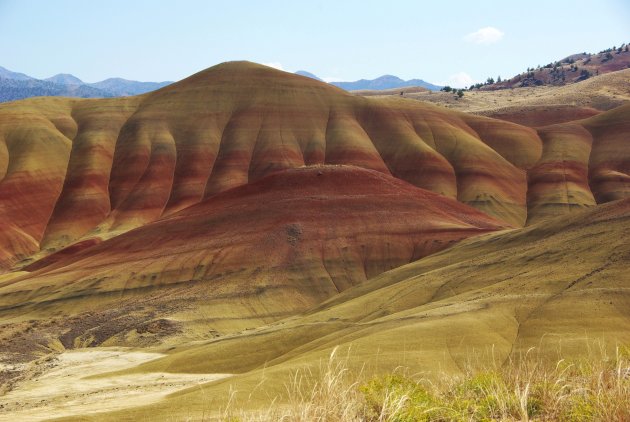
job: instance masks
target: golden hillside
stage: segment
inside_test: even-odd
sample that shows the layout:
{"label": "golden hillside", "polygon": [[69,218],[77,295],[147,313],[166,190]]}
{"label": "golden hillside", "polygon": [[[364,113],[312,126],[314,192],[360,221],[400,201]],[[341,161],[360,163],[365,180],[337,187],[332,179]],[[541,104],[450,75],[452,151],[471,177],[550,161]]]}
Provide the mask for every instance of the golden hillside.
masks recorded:
{"label": "golden hillside", "polygon": [[[579,355],[583,337],[601,336],[604,344],[629,343],[627,280],[630,179],[630,103],[583,114],[557,94],[558,107],[550,124],[525,125],[454,110],[398,95],[369,98],[350,94],[327,84],[248,62],[222,63],[160,90],[137,97],[96,100],[37,98],[0,105],[0,294],[0,382],[15,397],[9,410],[25,417],[78,414],[53,409],[61,403],[84,403],[79,388],[48,401],[37,398],[41,373],[62,379],[73,362],[105,382],[90,385],[119,412],[96,418],[116,420],[204,418],[205,411],[215,414],[230,394],[230,385],[243,392],[238,403],[255,408],[274,398],[293,369],[315,363],[337,345],[352,347],[354,364],[369,362],[376,371],[389,371],[401,364],[415,371],[458,373],[471,349],[491,349],[502,362],[537,344],[552,352],[561,343],[570,354]],[[159,390],[173,392],[196,382],[203,386],[166,397],[159,392],[133,402],[133,385],[157,385],[156,376],[165,377]],[[541,123],[542,113],[527,107],[522,118]],[[118,373],[103,375],[109,364],[97,364],[101,355]],[[597,78],[580,83],[597,89]],[[256,387],[263,377],[269,383],[264,391]],[[80,387],[97,378],[80,378]]]}
{"label": "golden hillside", "polygon": [[[577,83],[561,86],[543,86],[508,88],[489,91],[481,90],[464,91],[464,95],[461,99],[452,93],[442,92],[404,92],[404,97],[445,106],[447,108],[510,121],[528,126],[542,126],[557,123],[562,123],[590,117],[599,113],[619,106],[630,101],[630,69],[624,69],[593,77]],[[388,93],[373,91],[366,94],[371,96],[400,95],[400,91]]]}
{"label": "golden hillside", "polygon": [[[528,217],[526,172],[541,160],[542,140],[535,131],[518,125],[453,112],[404,99],[363,99],[320,82],[249,63],[234,62],[216,66],[168,87],[145,96],[102,100],[84,100],[49,98],[32,99],[0,105],[0,136],[5,146],[3,179],[0,185],[2,237],[0,243],[5,268],[41,250],[45,254],[82,239],[106,238],[171,214],[222,191],[257,180],[273,172],[306,165],[347,164],[380,171],[420,187],[455,199],[516,226],[524,224]],[[608,139],[593,138],[594,151]],[[622,124],[626,114],[616,113]],[[609,193],[592,192],[599,198]],[[26,198],[17,193],[29,191]]]}
{"label": "golden hillside", "polygon": [[630,201],[624,200],[577,213],[570,218],[557,218],[524,229],[472,238],[444,251],[385,273],[340,294],[306,313],[249,331],[197,344],[170,348],[167,356],[124,373],[140,374],[165,371],[175,373],[231,373],[237,375],[172,395],[155,405],[98,416],[96,420],[135,420],[148,417],[166,421],[170,415],[192,418],[215,415],[236,391],[236,406],[247,409],[266,408],[273,399],[283,400],[287,381],[295,371],[324,359],[334,347],[350,348],[350,364],[357,369],[366,364],[370,371],[388,372],[402,366],[425,377],[437,377],[442,372],[461,373],[473,353],[495,362],[505,362],[535,347],[554,360],[561,349],[564,357],[583,355],[590,340],[599,340],[609,348],[630,342],[629,305],[626,271],[630,250],[627,239],[630,234]]}

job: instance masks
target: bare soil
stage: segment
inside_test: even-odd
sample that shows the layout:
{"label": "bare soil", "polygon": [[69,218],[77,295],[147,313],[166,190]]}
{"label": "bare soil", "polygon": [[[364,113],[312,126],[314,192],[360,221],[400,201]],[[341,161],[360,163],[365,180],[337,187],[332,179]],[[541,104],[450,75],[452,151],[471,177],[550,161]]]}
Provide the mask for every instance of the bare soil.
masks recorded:
{"label": "bare soil", "polygon": [[[62,417],[84,415],[117,410],[154,403],[173,392],[229,376],[225,374],[179,374],[159,372],[155,373],[106,375],[107,373],[124,370],[164,356],[164,354],[133,351],[119,348],[93,348],[65,352],[57,356],[41,361],[33,371],[12,390],[0,397],[0,421],[38,421]],[[13,368],[1,368],[8,371]],[[21,367],[14,370],[26,369]]]}

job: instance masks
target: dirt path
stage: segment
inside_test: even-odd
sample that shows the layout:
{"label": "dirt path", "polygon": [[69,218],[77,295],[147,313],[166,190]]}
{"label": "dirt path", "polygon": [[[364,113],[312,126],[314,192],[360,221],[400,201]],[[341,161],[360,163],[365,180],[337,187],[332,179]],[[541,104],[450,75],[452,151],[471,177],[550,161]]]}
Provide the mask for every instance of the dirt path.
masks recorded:
{"label": "dirt path", "polygon": [[161,373],[135,374],[116,376],[94,379],[85,379],[91,376],[133,367],[145,362],[162,357],[162,354],[155,353],[135,352],[122,349],[103,348],[64,352],[52,361],[41,375],[18,384],[14,390],[0,397],[0,421],[37,421],[73,415],[83,415],[144,405],[158,401],[166,395],[178,390],[229,376],[225,374],[183,374]]}

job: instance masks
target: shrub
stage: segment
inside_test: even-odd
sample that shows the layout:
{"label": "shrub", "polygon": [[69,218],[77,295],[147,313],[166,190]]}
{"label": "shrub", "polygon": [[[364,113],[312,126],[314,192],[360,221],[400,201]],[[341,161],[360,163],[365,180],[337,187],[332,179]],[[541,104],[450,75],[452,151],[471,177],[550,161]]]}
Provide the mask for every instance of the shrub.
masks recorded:
{"label": "shrub", "polygon": [[[373,380],[361,388],[370,406],[372,420],[404,421],[445,420],[463,421],[500,420],[528,420],[532,418],[545,420],[598,421],[630,421],[630,366],[627,349],[619,349],[615,358],[586,359],[569,363],[563,360],[550,367],[532,353],[517,362],[511,361],[498,368],[475,370],[470,369],[461,377],[446,377],[439,382],[416,381],[399,375],[390,375]],[[372,419],[379,414],[380,418]]]}
{"label": "shrub", "polygon": [[287,397],[283,400],[274,400],[269,409],[256,413],[223,413],[223,420],[240,421],[336,421],[396,422],[437,421],[541,420],[622,422],[630,420],[630,349],[618,348],[614,356],[608,356],[604,350],[601,355],[570,361],[560,360],[555,364],[550,364],[532,349],[519,358],[502,363],[469,364],[460,375],[444,375],[437,380],[417,379],[398,370],[393,373],[374,377],[367,382],[362,381],[363,371],[358,374],[351,373],[347,367],[348,357],[338,357],[335,348],[328,361],[320,363],[319,370],[305,369],[294,373],[287,385]]}
{"label": "shrub", "polygon": [[443,406],[439,399],[419,383],[408,377],[393,374],[380,378],[376,378],[361,387],[360,390],[364,395],[367,406],[366,419],[372,421],[379,421],[383,420],[400,422],[425,421],[435,420],[444,417]]}

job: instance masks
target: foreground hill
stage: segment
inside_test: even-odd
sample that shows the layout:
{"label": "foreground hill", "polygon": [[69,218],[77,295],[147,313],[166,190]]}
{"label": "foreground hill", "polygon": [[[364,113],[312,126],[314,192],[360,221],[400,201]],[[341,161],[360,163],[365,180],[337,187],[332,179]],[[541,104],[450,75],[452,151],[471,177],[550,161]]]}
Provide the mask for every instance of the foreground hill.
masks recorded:
{"label": "foreground hill", "polygon": [[[107,100],[35,99],[0,106],[0,136],[7,148],[3,155],[6,168],[0,191],[3,202],[0,220],[6,227],[1,240],[5,266],[42,249],[56,249],[83,238],[106,238],[171,214],[222,191],[261,179],[276,171],[309,165],[328,164],[349,164],[382,172],[473,206],[517,226],[526,222],[526,178],[524,169],[533,165],[539,157],[542,144],[534,131],[516,125],[450,113],[442,109],[413,102],[397,101],[369,101],[316,81],[248,63],[225,63],[146,96]],[[511,135],[510,146],[501,146],[506,129]],[[16,192],[32,192],[27,198],[18,197]],[[515,155],[510,150],[525,152]]]}
{"label": "foreground hill", "polygon": [[174,415],[190,418],[220,414],[229,399],[236,408],[266,410],[272,401],[285,401],[287,384],[295,372],[309,366],[315,371],[334,347],[349,348],[349,366],[371,372],[392,371],[400,367],[430,379],[442,373],[459,373],[474,359],[500,365],[510,358],[517,359],[533,346],[544,356],[556,359],[561,350],[563,357],[582,356],[594,339],[606,350],[630,342],[630,297],[628,293],[626,271],[630,248],[626,240],[630,233],[630,200],[624,200],[582,211],[569,218],[555,219],[524,229],[472,238],[447,250],[385,273],[340,294],[309,312],[268,326],[199,344],[176,347],[169,351],[169,356],[124,372],[130,374],[170,372],[177,373],[232,373],[236,376],[175,394],[155,405],[115,413],[98,415],[97,420],[135,420],[149,417],[166,420]]}
{"label": "foreground hill", "polygon": [[[259,325],[308,309],[346,289],[376,275],[443,249],[464,238],[506,228],[503,224],[470,207],[448,198],[420,189],[376,171],[344,166],[321,166],[277,172],[256,182],[226,191],[161,220],[100,243],[87,245],[71,254],[51,255],[25,269],[33,272],[0,283],[0,310],[10,314],[37,313],[43,309],[56,317],[48,319],[48,332],[32,345],[43,352],[59,338],[65,347],[154,342],[164,336],[177,333],[179,338],[207,337],[211,333],[226,333]],[[4,352],[21,353],[29,338],[23,331],[3,340],[10,345]],[[160,320],[161,327],[136,338],[146,326]]]}
{"label": "foreground hill", "polygon": [[[318,81],[242,61],[220,64],[155,92],[135,97],[93,100],[38,98],[0,105],[0,259],[5,272],[0,281],[0,384],[8,385],[54,364],[53,356],[34,363],[38,357],[83,347],[126,346],[148,349],[168,355],[132,370],[119,362],[113,366],[147,382],[147,373],[224,373],[191,379],[231,378],[171,396],[155,406],[111,417],[132,420],[160,417],[204,418],[204,411],[225,404],[232,384],[259,403],[271,401],[292,369],[315,362],[336,345],[352,345],[356,361],[389,370],[401,364],[423,371],[437,368],[457,373],[470,348],[493,347],[501,361],[545,340],[567,339],[570,352],[582,351],[574,341],[579,333],[603,333],[606,342],[628,342],[626,270],[630,187],[630,103],[583,119],[533,128],[501,120],[458,112],[398,96],[371,99],[357,96]],[[271,383],[267,389],[257,388],[262,379]],[[207,391],[218,401],[208,405]]]}
{"label": "foreground hill", "polygon": [[[38,313],[43,303],[62,314],[42,346],[58,337],[65,348],[81,344],[136,344],[134,329],[156,322],[159,340],[183,329],[176,319],[157,323],[160,313],[177,312],[204,298],[213,304],[200,325],[227,332],[242,328],[245,320],[269,321],[303,309],[381,272],[442,249],[451,242],[482,232],[520,226],[630,196],[629,144],[624,139],[630,131],[630,106],[623,106],[585,120],[535,130],[504,121],[459,113],[404,98],[361,98],[320,82],[251,63],[235,62],[219,65],[144,96],[99,100],[41,98],[0,105],[1,178],[0,187],[0,252],[4,269],[22,269],[27,273],[11,272],[2,281],[2,304],[5,315]],[[11,340],[33,352],[32,337]],[[347,182],[348,189],[337,203],[334,191]],[[242,308],[233,304],[235,290],[243,293]],[[24,330],[20,324],[5,330],[9,337]],[[140,302],[152,305],[129,319]],[[297,199],[299,185],[313,198]],[[318,219],[309,220],[311,210],[320,208]],[[317,165],[353,165],[332,170]],[[229,316],[217,316],[230,302]],[[391,206],[393,222],[383,212]],[[230,203],[229,213],[218,206],[223,203]],[[290,209],[273,205],[286,200]],[[116,303],[114,315],[106,309]],[[192,329],[191,335],[207,336]]]}

